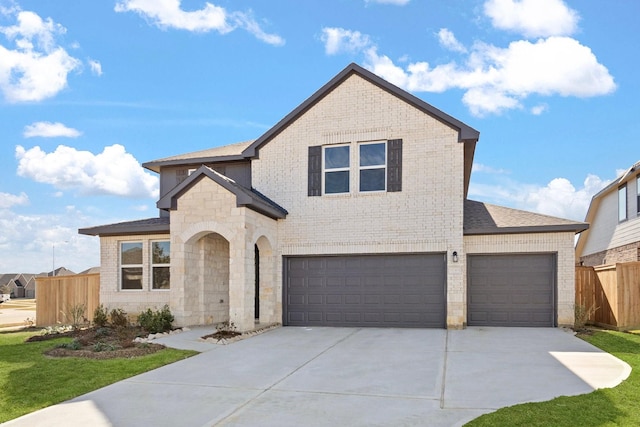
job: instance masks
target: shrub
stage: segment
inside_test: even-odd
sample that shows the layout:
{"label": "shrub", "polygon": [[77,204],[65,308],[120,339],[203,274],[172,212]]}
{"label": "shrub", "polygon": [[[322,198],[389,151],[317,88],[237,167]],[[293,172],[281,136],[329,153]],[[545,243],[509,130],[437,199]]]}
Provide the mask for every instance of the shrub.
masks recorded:
{"label": "shrub", "polygon": [[85,316],[86,310],[86,304],[76,304],[74,305],[68,305],[66,312],[61,312],[64,316],[70,323],[73,329],[78,329],[82,323],[86,323],[87,320]]}
{"label": "shrub", "polygon": [[575,312],[575,318],[574,329],[577,331],[584,329],[589,320],[598,309],[600,307],[596,307],[595,304],[588,308],[582,305],[575,304],[574,308]]}
{"label": "shrub", "polygon": [[7,284],[3,284],[5,285],[0,286],[0,294],[11,294],[12,287]]}
{"label": "shrub", "polygon": [[107,325],[108,321],[108,312],[106,308],[101,304],[94,310],[93,317],[93,321],[95,325],[99,327],[103,327]]}
{"label": "shrub", "polygon": [[144,330],[150,333],[159,333],[169,331],[172,329],[172,322],[175,320],[167,304],[161,310],[153,312],[150,308],[138,315],[138,322]]}
{"label": "shrub", "polygon": [[93,345],[92,350],[93,352],[112,351],[116,350],[118,347],[115,345],[102,342],[97,342]]}
{"label": "shrub", "polygon": [[110,313],[110,321],[113,326],[117,328],[125,328],[129,325],[127,314],[123,309],[120,308],[116,309],[112,309]]}
{"label": "shrub", "polygon": [[74,340],[68,343],[64,343],[57,346],[61,348],[73,350],[77,350],[81,349],[82,345],[79,340],[75,339]]}

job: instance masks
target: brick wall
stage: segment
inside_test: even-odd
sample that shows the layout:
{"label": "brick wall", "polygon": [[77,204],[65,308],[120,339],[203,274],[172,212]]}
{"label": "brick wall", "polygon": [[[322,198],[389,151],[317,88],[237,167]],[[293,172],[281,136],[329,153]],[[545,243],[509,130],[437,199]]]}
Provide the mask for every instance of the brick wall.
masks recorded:
{"label": "brick wall", "polygon": [[582,265],[587,266],[594,266],[619,263],[640,261],[640,242],[637,242],[629,244],[591,254],[580,258]]}

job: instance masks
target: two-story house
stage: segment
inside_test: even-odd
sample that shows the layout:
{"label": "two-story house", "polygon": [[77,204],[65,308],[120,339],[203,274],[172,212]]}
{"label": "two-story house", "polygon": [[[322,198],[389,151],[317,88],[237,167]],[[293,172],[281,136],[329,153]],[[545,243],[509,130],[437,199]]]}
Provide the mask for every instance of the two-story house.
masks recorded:
{"label": "two-story house", "polygon": [[593,266],[626,262],[640,261],[640,162],[637,162],[621,175],[592,198],[586,217],[591,226],[587,231],[581,233],[576,248],[576,258],[582,265]]}
{"label": "two-story house", "polygon": [[253,329],[255,322],[305,326],[380,326],[458,328],[468,325],[537,326],[573,325],[574,313],[574,235],[587,228],[585,224],[467,200],[473,158],[479,132],[357,65],[352,63],[257,140],[147,162],[144,167],[160,174],[159,218],[80,229],[80,233],[101,236],[101,303],[135,313],[150,307],[170,306],[178,325],[212,324],[231,319],[240,330]]}

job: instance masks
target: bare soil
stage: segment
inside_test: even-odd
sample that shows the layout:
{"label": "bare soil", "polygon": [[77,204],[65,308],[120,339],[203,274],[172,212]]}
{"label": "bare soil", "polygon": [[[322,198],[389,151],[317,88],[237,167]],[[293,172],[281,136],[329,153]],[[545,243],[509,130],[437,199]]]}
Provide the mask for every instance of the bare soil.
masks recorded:
{"label": "bare soil", "polygon": [[136,343],[132,341],[137,337],[142,337],[148,335],[145,331],[138,327],[117,328],[107,327],[94,327],[85,329],[80,329],[63,333],[39,335],[30,337],[27,342],[41,341],[64,337],[73,337],[73,344],[66,344],[47,351],[43,354],[50,357],[78,357],[94,359],[131,358],[145,355],[157,352],[165,347],[159,344],[143,343]]}

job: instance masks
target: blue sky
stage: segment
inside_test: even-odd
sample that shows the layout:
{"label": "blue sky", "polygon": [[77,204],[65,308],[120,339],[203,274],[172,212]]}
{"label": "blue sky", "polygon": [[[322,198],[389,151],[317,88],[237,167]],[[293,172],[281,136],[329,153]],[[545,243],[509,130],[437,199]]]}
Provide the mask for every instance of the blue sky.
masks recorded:
{"label": "blue sky", "polygon": [[639,83],[637,78],[640,4],[637,0],[384,0],[276,0],[272,1],[130,0],[79,1],[61,0],[0,0],[0,223],[0,272],[42,272],[62,265],[77,272],[99,264],[99,238],[77,235],[77,228],[157,216],[158,176],[139,165],[154,159],[257,138],[350,63],[358,63],[480,131],[469,198],[574,219],[583,220],[591,196],[640,158],[637,140]]}

